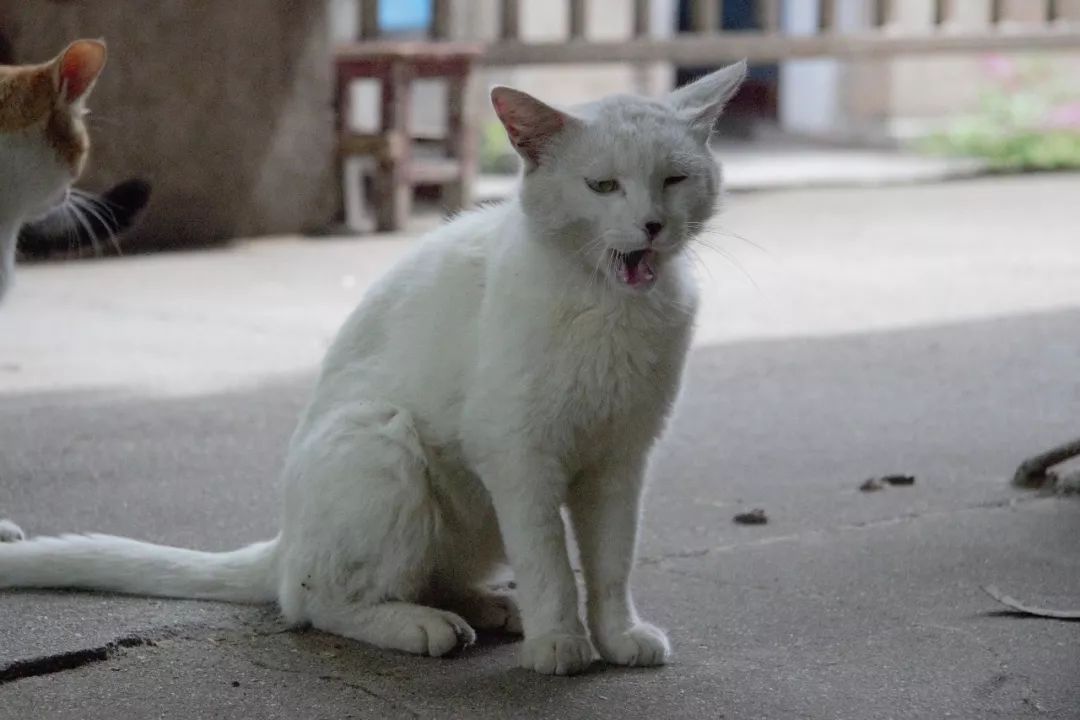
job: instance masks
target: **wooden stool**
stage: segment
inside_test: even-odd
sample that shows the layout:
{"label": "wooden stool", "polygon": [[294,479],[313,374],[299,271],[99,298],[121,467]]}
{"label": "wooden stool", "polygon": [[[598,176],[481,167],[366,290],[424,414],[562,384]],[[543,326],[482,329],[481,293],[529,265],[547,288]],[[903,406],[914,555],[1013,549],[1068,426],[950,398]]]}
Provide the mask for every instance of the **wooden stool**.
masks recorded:
{"label": "wooden stool", "polygon": [[[465,111],[467,85],[475,60],[484,49],[479,45],[438,42],[386,42],[374,41],[341,46],[335,51],[336,109],[343,195],[348,185],[344,180],[344,161],[351,157],[365,156],[374,158],[376,227],[381,231],[396,231],[404,226],[409,215],[414,187],[422,184],[443,185],[445,203],[451,211],[460,209],[470,202],[472,181],[476,173],[476,142]],[[447,134],[444,138],[446,158],[423,159],[414,157],[411,124],[412,83],[418,78],[443,78],[447,85]],[[380,127],[375,134],[354,133],[349,127],[350,89],[352,81],[363,78],[379,80],[381,87]]]}

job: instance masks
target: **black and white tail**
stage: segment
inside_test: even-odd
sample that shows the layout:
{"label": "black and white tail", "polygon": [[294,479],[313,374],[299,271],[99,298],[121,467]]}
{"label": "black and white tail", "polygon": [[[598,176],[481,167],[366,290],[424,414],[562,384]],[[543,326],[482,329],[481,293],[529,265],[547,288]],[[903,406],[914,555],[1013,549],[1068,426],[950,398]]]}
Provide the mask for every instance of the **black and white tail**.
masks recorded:
{"label": "black and white tail", "polygon": [[230,552],[205,552],[158,545],[110,535],[67,535],[23,540],[21,529],[9,522],[0,520],[0,588],[59,588],[97,590],[135,595],[214,600],[255,604],[275,602],[277,595],[277,539],[253,544]]}

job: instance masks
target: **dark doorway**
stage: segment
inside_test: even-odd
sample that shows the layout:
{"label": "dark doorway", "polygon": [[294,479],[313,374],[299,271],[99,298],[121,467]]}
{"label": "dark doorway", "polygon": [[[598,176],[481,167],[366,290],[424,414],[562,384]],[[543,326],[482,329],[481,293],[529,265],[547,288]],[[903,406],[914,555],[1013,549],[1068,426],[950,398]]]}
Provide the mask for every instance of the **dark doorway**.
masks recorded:
{"label": "dark doorway", "polygon": [[[718,131],[725,134],[745,134],[757,120],[774,121],[778,118],[778,67],[775,63],[765,64],[754,64],[742,89],[731,102],[718,126]],[[715,31],[759,31],[763,28],[760,21],[761,15],[758,0],[740,0],[721,3],[720,27]],[[676,27],[679,32],[691,32],[691,3],[687,0],[679,0],[677,11]],[[680,66],[675,69],[676,83],[681,85],[717,68]],[[738,61],[739,57],[732,57],[730,61]]]}

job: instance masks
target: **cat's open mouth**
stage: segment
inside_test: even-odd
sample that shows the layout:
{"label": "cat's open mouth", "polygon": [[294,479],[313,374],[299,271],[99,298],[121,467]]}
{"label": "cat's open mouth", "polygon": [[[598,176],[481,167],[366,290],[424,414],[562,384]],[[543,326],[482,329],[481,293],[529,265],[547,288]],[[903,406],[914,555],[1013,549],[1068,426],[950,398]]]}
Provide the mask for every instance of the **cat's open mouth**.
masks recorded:
{"label": "cat's open mouth", "polygon": [[643,249],[625,253],[612,250],[616,276],[623,283],[634,289],[645,289],[657,279],[653,264],[656,254],[652,249]]}

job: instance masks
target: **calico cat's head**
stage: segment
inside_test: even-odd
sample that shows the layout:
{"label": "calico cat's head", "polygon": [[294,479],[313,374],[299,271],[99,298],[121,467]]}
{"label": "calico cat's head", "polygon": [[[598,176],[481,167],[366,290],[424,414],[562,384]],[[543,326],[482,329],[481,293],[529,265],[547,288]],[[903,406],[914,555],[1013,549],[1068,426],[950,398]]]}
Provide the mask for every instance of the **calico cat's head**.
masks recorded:
{"label": "calico cat's head", "polygon": [[720,174],[707,140],[724,105],[735,94],[747,71],[744,61],[712,73],[657,100],[628,96],[615,96],[565,111],[558,110],[523,92],[500,86],[491,90],[492,103],[524,165],[521,195],[522,209],[551,242],[565,243],[567,251],[581,258],[587,272],[603,271],[616,286],[633,291],[647,291],[664,269],[665,261],[681,251],[713,213],[719,192]]}
{"label": "calico cat's head", "polygon": [[70,186],[82,172],[89,150],[89,141],[85,121],[85,102],[106,61],[106,46],[99,41],[81,40],[73,43],[51,62],[32,66],[0,66],[0,164],[4,176],[0,181],[0,211],[15,214],[17,220],[26,220],[42,214],[64,199]]}

